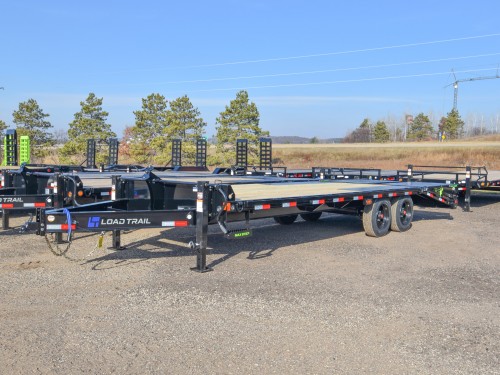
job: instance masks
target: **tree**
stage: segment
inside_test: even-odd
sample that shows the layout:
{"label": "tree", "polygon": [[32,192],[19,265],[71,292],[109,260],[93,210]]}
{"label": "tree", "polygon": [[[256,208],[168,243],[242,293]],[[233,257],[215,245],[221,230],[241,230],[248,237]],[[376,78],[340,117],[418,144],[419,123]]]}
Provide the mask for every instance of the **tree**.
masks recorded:
{"label": "tree", "polygon": [[213,162],[228,165],[235,162],[235,153],[236,141],[239,137],[248,139],[249,162],[253,163],[257,162],[259,138],[263,136],[268,136],[269,132],[262,130],[259,126],[260,117],[259,112],[255,103],[249,102],[248,91],[242,90],[237,93],[236,96],[219,116],[215,122],[220,125],[216,127],[217,132],[216,136],[217,142],[217,154]]}
{"label": "tree", "polygon": [[408,139],[416,140],[419,141],[431,138],[434,131],[432,124],[428,117],[422,113],[420,113],[415,117],[413,121],[410,125],[408,133]]}
{"label": "tree", "polygon": [[445,132],[447,139],[457,139],[462,135],[465,122],[461,118],[459,113],[457,109],[452,109],[447,115],[446,117],[441,119],[440,126],[440,131]]}
{"label": "tree", "polygon": [[[74,119],[69,125],[68,135],[70,140],[63,147],[60,151],[60,156],[64,162],[73,162],[78,161],[78,157],[86,152],[87,139],[95,139],[98,144],[106,143],[110,137],[116,137],[116,135],[111,129],[111,125],[106,123],[109,113],[102,109],[103,98],[98,98],[94,93],[90,93],[85,101],[80,102],[81,110],[74,114]],[[103,151],[97,153],[96,158],[96,163],[103,163],[107,162],[107,152]]]}
{"label": "tree", "polygon": [[373,131],[374,137],[375,142],[384,143],[384,142],[388,142],[390,139],[390,133],[384,121],[378,121],[375,126]]}
{"label": "tree", "polygon": [[0,120],[0,134],[4,134],[3,133],[8,127],[6,123],[2,120]]}
{"label": "tree", "polygon": [[42,156],[46,154],[46,148],[43,146],[48,146],[52,144],[52,135],[46,130],[52,127],[50,122],[45,119],[50,116],[44,113],[42,109],[38,105],[37,101],[33,99],[29,99],[28,101],[19,103],[18,110],[13,112],[13,123],[17,125],[18,136],[25,135],[30,137],[31,150],[33,156]]}
{"label": "tree", "polygon": [[317,144],[319,143],[319,139],[315,136],[314,137],[310,139],[309,143],[312,144]]}
{"label": "tree", "polygon": [[135,119],[135,124],[131,127],[129,136],[130,154],[133,160],[139,163],[153,163],[153,158],[158,162],[166,162],[169,160],[168,151],[170,148],[168,142],[169,138],[168,123],[169,123],[168,102],[164,96],[158,93],[153,93],[142,99],[142,110],[134,111]]}
{"label": "tree", "polygon": [[371,141],[371,128],[372,126],[369,119],[365,118],[359,126],[359,127],[350,133],[344,138],[343,142],[348,143],[367,143]]}
{"label": "tree", "polygon": [[196,140],[202,137],[206,124],[200,116],[199,110],[193,106],[188,97],[185,95],[170,102],[170,109],[168,115],[168,132],[174,137],[182,138],[183,142],[183,160],[188,163],[194,163],[195,155],[195,146]]}

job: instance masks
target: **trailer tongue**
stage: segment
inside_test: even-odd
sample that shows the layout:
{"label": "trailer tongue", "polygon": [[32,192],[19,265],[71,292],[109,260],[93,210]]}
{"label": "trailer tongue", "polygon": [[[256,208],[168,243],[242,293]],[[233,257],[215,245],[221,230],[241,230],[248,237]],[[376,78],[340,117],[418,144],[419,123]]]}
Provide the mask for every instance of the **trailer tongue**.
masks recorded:
{"label": "trailer tongue", "polygon": [[[38,229],[37,234],[45,236],[49,233],[67,233],[70,242],[72,232],[85,231],[96,232],[113,231],[113,247],[121,248],[120,231],[145,228],[186,227],[196,227],[196,240],[189,244],[197,253],[196,271],[207,272],[207,237],[208,225],[216,223],[227,238],[244,238],[252,234],[249,224],[250,220],[273,217],[279,224],[292,224],[299,215],[307,221],[318,220],[323,212],[360,215],[367,235],[377,237],[387,234],[390,230],[403,231],[410,229],[413,216],[413,205],[412,196],[424,197],[454,208],[457,204],[456,195],[446,187],[438,183],[374,181],[362,180],[337,181],[333,180],[306,180],[254,177],[216,176],[199,181],[197,176],[165,179],[151,173],[141,177],[114,177],[112,192],[113,200],[61,209],[40,209],[37,214]],[[244,223],[236,227],[234,222]]]}

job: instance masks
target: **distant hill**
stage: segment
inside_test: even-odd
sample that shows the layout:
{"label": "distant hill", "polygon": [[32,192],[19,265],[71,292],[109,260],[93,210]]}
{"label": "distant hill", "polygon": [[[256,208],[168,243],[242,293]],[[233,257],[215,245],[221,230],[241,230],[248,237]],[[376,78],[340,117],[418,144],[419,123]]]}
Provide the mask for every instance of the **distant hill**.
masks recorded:
{"label": "distant hill", "polygon": [[[321,139],[316,137],[312,138],[303,137],[295,136],[271,136],[273,143],[278,144],[299,144],[322,143],[341,143],[342,138],[335,138]],[[315,142],[312,142],[314,138]]]}

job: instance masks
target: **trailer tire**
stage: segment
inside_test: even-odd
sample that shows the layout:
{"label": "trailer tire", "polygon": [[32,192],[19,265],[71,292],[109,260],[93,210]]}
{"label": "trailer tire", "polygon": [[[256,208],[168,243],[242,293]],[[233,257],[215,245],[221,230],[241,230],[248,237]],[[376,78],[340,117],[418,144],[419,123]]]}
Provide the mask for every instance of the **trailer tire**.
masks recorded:
{"label": "trailer tire", "polygon": [[413,213],[413,202],[411,198],[400,198],[393,202],[391,209],[391,230],[398,232],[402,232],[406,231],[410,229],[412,225]]}
{"label": "trailer tire", "polygon": [[283,225],[290,225],[294,223],[298,216],[298,215],[294,214],[296,215],[292,215],[280,216],[274,217],[274,219],[278,224]]}
{"label": "trailer tire", "polygon": [[391,204],[389,200],[383,199],[384,200],[379,200],[370,205],[365,205],[363,213],[363,225],[366,235],[373,237],[379,237],[383,236],[387,234],[391,227]]}
{"label": "trailer tire", "polygon": [[319,220],[320,216],[321,218],[322,212],[313,212],[309,213],[306,213],[300,214],[301,218],[306,221],[310,222],[314,222],[318,220]]}

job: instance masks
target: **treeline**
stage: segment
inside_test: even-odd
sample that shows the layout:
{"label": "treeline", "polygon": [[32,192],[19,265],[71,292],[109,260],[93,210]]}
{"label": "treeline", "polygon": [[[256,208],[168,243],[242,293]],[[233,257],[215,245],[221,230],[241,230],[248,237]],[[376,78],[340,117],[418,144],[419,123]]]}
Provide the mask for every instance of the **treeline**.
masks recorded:
{"label": "treeline", "polygon": [[402,119],[398,120],[390,116],[386,119],[378,121],[374,123],[367,118],[354,130],[349,132],[343,139],[343,143],[361,143],[374,142],[378,143],[393,142],[435,140],[444,141],[490,134],[498,133],[500,129],[500,116],[492,117],[487,121],[483,116],[471,115],[464,121],[457,110],[451,110],[447,115],[440,118],[436,121],[433,116],[420,113],[416,116],[406,115]]}
{"label": "treeline", "polygon": [[[204,136],[207,123],[202,118],[199,111],[186,95],[169,101],[160,93],[153,93],[143,99],[141,108],[133,112],[135,119],[134,125],[125,128],[120,149],[123,155],[138,163],[166,163],[170,160],[172,139],[183,139],[183,158],[187,164],[195,159],[195,140]],[[60,163],[79,163],[83,161],[86,150],[87,139],[93,138],[102,146],[112,137],[117,137],[107,120],[109,113],[103,109],[103,98],[99,98],[93,93],[89,93],[86,99],[80,103],[81,108],[74,116],[73,121],[68,124],[67,132],[59,130],[52,132],[53,127],[49,120],[49,114],[44,112],[35,99],[30,99],[19,104],[19,108],[12,113],[12,121],[19,135],[29,135],[32,147],[32,156],[36,159],[47,157],[55,144],[63,144],[57,151]],[[226,164],[234,162],[236,138],[248,138],[249,160],[254,163],[258,153],[258,139],[262,136],[268,136],[269,132],[262,130],[259,125],[260,115],[256,105],[250,100],[247,92],[243,90],[236,93],[236,98],[229,103],[216,119],[216,139],[217,153],[210,157],[209,164]],[[96,155],[97,163],[106,163],[106,153],[104,149]],[[9,127],[5,121],[0,120],[0,134]]]}

